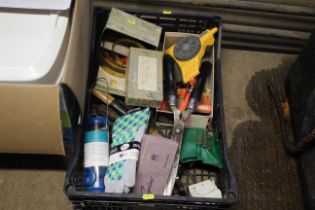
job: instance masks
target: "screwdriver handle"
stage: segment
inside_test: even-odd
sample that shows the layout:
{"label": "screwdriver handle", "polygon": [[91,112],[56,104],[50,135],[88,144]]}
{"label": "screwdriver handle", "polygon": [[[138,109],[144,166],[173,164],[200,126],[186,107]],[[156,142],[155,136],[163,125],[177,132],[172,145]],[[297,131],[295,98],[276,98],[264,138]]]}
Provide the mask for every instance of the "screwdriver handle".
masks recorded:
{"label": "screwdriver handle", "polygon": [[167,97],[167,101],[170,107],[175,106],[176,106],[177,102],[176,84],[175,67],[175,62],[173,58],[167,55],[165,55],[163,65],[165,78],[164,83],[165,81],[165,92]]}
{"label": "screwdriver handle", "polygon": [[197,78],[197,81],[191,95],[189,103],[187,107],[188,109],[192,109],[194,110],[196,108],[199,101],[201,97],[208,75],[210,75],[212,70],[212,63],[209,61],[203,61],[200,68],[200,73]]}
{"label": "screwdriver handle", "polygon": [[92,91],[93,95],[94,95],[103,102],[109,106],[115,109],[119,114],[123,115],[127,114],[128,110],[123,106],[121,105],[120,101],[116,99],[111,95],[108,93],[100,91],[94,88]]}
{"label": "screwdriver handle", "polygon": [[190,87],[186,94],[185,95],[183,102],[179,105],[179,108],[181,111],[185,111],[189,103],[192,92],[196,83],[196,79],[195,78],[191,80],[190,83]]}

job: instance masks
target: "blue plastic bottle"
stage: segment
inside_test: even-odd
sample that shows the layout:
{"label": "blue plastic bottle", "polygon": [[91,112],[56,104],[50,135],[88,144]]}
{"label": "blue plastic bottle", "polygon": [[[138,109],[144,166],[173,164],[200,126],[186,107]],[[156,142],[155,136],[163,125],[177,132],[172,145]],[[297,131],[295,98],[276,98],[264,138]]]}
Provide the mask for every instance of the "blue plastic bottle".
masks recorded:
{"label": "blue plastic bottle", "polygon": [[109,137],[108,130],[106,124],[106,117],[93,115],[87,118],[86,127],[84,137],[84,175],[85,179],[86,191],[93,192],[105,192],[104,179],[109,160]]}

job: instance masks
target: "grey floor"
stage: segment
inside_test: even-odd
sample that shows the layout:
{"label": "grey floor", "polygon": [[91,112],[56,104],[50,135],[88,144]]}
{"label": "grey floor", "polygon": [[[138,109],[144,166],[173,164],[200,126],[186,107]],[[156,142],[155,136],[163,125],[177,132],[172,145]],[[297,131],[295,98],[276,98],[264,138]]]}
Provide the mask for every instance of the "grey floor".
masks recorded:
{"label": "grey floor", "polygon": [[270,3],[274,3],[286,5],[299,6],[309,7],[313,7],[315,6],[315,2],[312,0],[299,0],[301,1],[295,0],[246,0],[249,1],[255,2]]}
{"label": "grey floor", "polygon": [[[70,210],[72,206],[63,192],[63,184],[65,171],[58,169],[8,169],[5,167],[0,167],[0,196],[0,209],[7,210],[15,209],[16,210],[33,210],[37,209],[54,210]],[[222,65],[223,83],[224,99],[227,133],[230,146],[233,138],[233,131],[239,123],[249,120],[259,120],[248,106],[245,97],[245,89],[249,80],[255,73],[264,69],[271,69],[277,67],[285,62],[292,62],[296,56],[281,54],[248,51],[232,50],[222,49]],[[0,163],[6,161],[0,159]],[[20,166],[23,168],[23,164]]]}
{"label": "grey floor", "polygon": [[63,184],[65,172],[58,170],[27,170],[23,169],[5,170],[4,169],[0,171],[0,209],[7,210],[33,210],[37,209],[39,210],[43,209],[48,210],[66,210],[71,209],[70,203],[66,197],[63,192]]}

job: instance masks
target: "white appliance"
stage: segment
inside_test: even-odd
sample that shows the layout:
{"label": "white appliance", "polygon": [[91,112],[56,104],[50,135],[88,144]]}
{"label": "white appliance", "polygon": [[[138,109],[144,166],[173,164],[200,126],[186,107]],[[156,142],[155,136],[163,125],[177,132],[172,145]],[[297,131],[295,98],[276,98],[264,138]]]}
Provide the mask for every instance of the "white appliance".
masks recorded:
{"label": "white appliance", "polygon": [[62,68],[69,38],[70,24],[69,16],[71,0],[0,0],[0,82],[42,83],[42,84],[54,82],[62,75]]}

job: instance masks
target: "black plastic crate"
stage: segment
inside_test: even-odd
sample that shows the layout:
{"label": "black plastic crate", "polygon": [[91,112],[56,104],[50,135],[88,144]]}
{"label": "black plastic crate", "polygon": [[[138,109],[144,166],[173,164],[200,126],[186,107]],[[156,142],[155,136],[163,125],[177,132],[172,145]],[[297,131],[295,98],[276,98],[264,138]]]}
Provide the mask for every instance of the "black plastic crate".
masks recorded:
{"label": "black plastic crate", "polygon": [[[83,168],[82,164],[83,156],[83,131],[79,129],[77,133],[77,139],[75,148],[71,158],[69,167],[66,176],[64,190],[69,199],[73,202],[74,209],[81,210],[85,209],[112,210],[130,210],[147,209],[149,208],[170,210],[177,209],[226,209],[236,202],[238,196],[236,180],[232,171],[227,154],[226,134],[225,129],[223,101],[220,66],[220,57],[222,29],[221,24],[221,18],[212,16],[206,16],[198,14],[194,15],[190,15],[177,13],[166,14],[161,11],[152,12],[124,10],[127,12],[138,16],[144,19],[163,27],[163,34],[165,31],[174,32],[178,32],[199,33],[211,27],[215,26],[220,29],[216,36],[215,49],[215,80],[214,103],[214,116],[212,124],[218,134],[218,138],[221,145],[224,162],[224,168],[219,172],[218,177],[219,188],[222,190],[223,199],[196,198],[184,196],[155,196],[155,198],[150,200],[144,200],[142,196],[131,194],[120,194],[98,193],[85,192],[83,182]],[[90,90],[97,75],[98,65],[95,54],[96,47],[110,11],[110,8],[102,8],[94,8],[93,19],[90,65],[86,95],[86,108],[84,116],[86,116],[90,107]]]}

